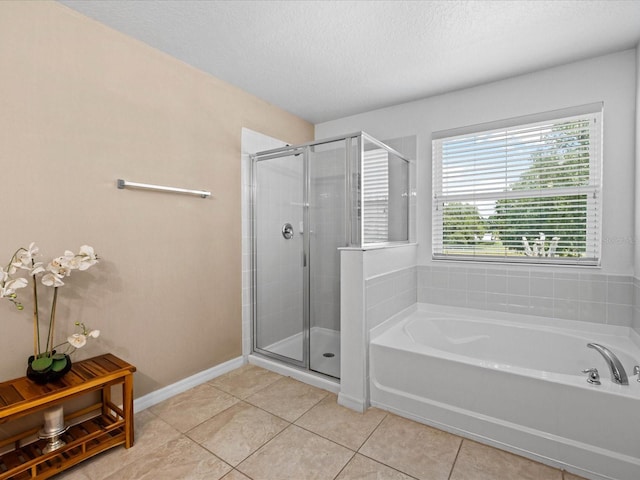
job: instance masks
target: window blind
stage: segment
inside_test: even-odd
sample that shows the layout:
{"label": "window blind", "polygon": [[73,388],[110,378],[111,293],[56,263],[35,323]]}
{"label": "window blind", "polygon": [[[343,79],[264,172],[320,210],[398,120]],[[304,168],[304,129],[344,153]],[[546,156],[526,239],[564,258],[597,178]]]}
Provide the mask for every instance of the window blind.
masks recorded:
{"label": "window blind", "polygon": [[590,265],[599,264],[601,239],[601,164],[602,108],[588,113],[433,139],[433,258]]}
{"label": "window blind", "polygon": [[377,243],[389,241],[389,164],[388,153],[381,149],[364,151],[363,188],[363,215],[364,219],[363,236],[363,243]]}

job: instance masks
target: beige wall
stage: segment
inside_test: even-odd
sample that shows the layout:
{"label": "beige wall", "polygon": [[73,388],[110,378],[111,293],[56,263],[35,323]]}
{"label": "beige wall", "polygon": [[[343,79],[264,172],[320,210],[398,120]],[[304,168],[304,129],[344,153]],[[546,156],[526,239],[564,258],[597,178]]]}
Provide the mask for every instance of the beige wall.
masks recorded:
{"label": "beige wall", "polygon": [[[312,140],[314,126],[261,100],[59,5],[47,2],[0,2],[0,197],[2,201],[0,231],[0,262],[5,263],[16,248],[37,241],[45,260],[86,243],[94,247],[103,261],[88,272],[76,272],[61,290],[57,316],[60,336],[70,333],[74,320],[102,330],[99,340],[75,354],[75,359],[110,351],[137,366],[135,396],[139,396],[241,355],[241,214],[240,147],[242,126],[295,144]],[[32,343],[30,313],[17,311],[7,302],[0,299],[0,381],[24,374]],[[214,197],[205,200],[194,196],[116,189],[116,179],[211,190]],[[22,290],[27,310],[32,306],[27,290]]]}

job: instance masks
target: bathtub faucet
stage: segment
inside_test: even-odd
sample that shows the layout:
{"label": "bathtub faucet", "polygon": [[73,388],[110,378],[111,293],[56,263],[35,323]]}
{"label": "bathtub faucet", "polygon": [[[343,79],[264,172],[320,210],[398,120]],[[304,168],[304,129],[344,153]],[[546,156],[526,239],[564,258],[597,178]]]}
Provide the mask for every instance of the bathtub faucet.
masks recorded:
{"label": "bathtub faucet", "polygon": [[608,348],[596,343],[589,343],[586,347],[592,348],[599,352],[605,359],[611,372],[612,381],[617,384],[624,385],[628,385],[628,380],[627,375],[620,361]]}

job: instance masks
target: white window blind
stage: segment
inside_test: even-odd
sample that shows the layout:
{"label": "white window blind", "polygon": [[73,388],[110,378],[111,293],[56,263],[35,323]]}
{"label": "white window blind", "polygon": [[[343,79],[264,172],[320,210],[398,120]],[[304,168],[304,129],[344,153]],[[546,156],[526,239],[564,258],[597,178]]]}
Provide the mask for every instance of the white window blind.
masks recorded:
{"label": "white window blind", "polygon": [[433,140],[433,258],[594,265],[599,263],[601,239],[601,157],[602,115],[600,105],[597,111],[469,133],[441,137]]}
{"label": "white window blind", "polygon": [[364,219],[363,236],[363,244],[387,242],[389,238],[389,162],[388,153],[381,149],[364,151],[363,188],[363,215]]}

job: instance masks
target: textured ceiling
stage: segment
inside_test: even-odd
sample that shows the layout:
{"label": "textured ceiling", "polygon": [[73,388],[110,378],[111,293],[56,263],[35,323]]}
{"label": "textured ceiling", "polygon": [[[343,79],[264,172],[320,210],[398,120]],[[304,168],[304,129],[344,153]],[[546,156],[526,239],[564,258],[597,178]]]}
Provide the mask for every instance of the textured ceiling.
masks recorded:
{"label": "textured ceiling", "polygon": [[63,4],[314,123],[318,123],[598,55],[634,47],[640,42],[640,0],[522,1],[225,1],[212,0],[184,1],[60,0]]}

